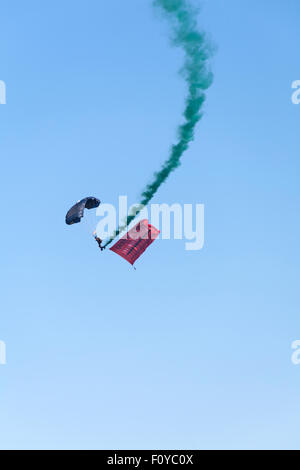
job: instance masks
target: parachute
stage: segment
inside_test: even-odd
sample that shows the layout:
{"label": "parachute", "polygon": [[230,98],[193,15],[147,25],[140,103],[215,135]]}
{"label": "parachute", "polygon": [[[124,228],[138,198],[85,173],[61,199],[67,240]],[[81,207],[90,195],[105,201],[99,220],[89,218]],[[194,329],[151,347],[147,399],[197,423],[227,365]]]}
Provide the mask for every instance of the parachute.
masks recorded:
{"label": "parachute", "polygon": [[84,210],[87,209],[92,209],[96,208],[101,204],[100,200],[94,197],[87,197],[79,201],[70,209],[66,215],[66,224],[69,225],[79,223],[84,216]]}
{"label": "parachute", "polygon": [[133,265],[136,261],[155,240],[159,236],[160,231],[153,226],[149,224],[148,220],[145,219],[141,221],[134,227],[111,248],[109,249],[122,257],[131,264]]}

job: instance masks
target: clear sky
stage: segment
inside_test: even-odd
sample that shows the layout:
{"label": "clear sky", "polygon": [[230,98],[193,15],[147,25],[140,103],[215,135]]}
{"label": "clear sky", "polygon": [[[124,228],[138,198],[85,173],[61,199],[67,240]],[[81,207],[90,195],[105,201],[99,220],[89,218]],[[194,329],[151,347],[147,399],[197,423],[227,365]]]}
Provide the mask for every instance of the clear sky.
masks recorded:
{"label": "clear sky", "polygon": [[185,252],[184,241],[157,240],[138,263],[136,272],[113,252],[98,253],[86,219],[81,226],[66,227],[64,214],[75,201],[91,194],[105,202],[116,203],[119,195],[126,194],[132,204],[168,154],[169,146],[175,139],[187,89],[177,72],[182,62],[182,53],[169,45],[167,23],[156,18],[149,0],[26,1],[12,0],[1,4],[0,44],[1,48],[0,78],[7,84],[7,105],[0,105],[1,191],[2,195],[0,339],[7,345],[7,364],[0,367],[0,448],[137,449],[300,448],[299,431],[300,368],[291,363],[291,342],[300,338],[299,301],[300,224],[299,219],[299,136],[300,106],[291,104],[292,82],[300,79],[299,58],[299,31],[300,5],[298,0],[206,0],[199,15],[199,25],[209,33],[217,49],[211,65],[216,78],[208,94],[204,118],[197,129],[196,140],[184,157],[181,167],[158,192],[153,203],[205,203],[205,247],[199,252]]}

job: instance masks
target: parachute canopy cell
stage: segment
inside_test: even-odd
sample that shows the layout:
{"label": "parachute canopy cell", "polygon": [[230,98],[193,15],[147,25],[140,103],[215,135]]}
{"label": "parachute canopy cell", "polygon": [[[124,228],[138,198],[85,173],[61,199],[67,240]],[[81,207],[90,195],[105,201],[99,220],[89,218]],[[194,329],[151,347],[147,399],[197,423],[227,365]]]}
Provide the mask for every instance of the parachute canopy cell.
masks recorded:
{"label": "parachute canopy cell", "polygon": [[100,200],[94,197],[87,197],[78,202],[70,209],[66,215],[66,224],[69,225],[75,224],[80,222],[84,215],[84,210],[87,209],[92,209],[96,208],[101,204]]}
{"label": "parachute canopy cell", "polygon": [[111,248],[109,249],[122,257],[131,264],[133,265],[135,262],[155,240],[159,236],[160,231],[153,226],[149,224],[147,219],[141,221],[134,227]]}

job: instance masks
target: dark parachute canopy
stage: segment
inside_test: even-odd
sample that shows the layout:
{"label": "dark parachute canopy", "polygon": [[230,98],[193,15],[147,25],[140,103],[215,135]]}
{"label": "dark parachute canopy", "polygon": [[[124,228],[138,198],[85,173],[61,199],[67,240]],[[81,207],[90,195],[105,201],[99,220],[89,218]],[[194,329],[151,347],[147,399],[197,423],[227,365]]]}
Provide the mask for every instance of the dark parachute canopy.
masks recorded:
{"label": "dark parachute canopy", "polygon": [[100,200],[94,197],[87,197],[78,202],[70,209],[66,215],[66,224],[69,225],[79,223],[84,216],[84,210],[87,209],[92,209],[96,208],[101,204]]}

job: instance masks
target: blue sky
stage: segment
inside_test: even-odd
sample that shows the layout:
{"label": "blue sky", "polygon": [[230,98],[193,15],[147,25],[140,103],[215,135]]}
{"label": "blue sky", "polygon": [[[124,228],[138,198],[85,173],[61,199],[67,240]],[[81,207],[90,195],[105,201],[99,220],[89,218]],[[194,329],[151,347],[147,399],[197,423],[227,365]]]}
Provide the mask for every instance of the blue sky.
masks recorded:
{"label": "blue sky", "polygon": [[125,261],[109,251],[101,255],[91,237],[88,219],[80,226],[67,228],[63,216],[72,203],[88,195],[98,196],[103,202],[116,203],[119,195],[126,194],[132,204],[168,154],[169,145],[175,140],[186,91],[184,82],[178,74],[183,54],[169,45],[167,24],[154,15],[150,0],[74,1],[12,0],[1,5],[1,55],[0,78],[7,84],[7,104],[0,106],[0,132],[2,212],[1,244],[2,248],[0,338],[7,346],[7,364],[0,367],[0,448],[136,449],[299,448],[298,429],[299,418],[300,368],[291,363],[291,342],[300,338],[299,303],[299,132],[300,106],[291,104],[292,82],[300,78],[298,55],[300,6],[298,0],[212,0],[203,2],[198,24],[209,33],[217,49],[211,64],[215,77],[193,145],[183,158],[182,166],[157,193],[153,203],[205,203],[205,247],[199,252],[185,252],[184,241],[156,241],[132,271]]}

